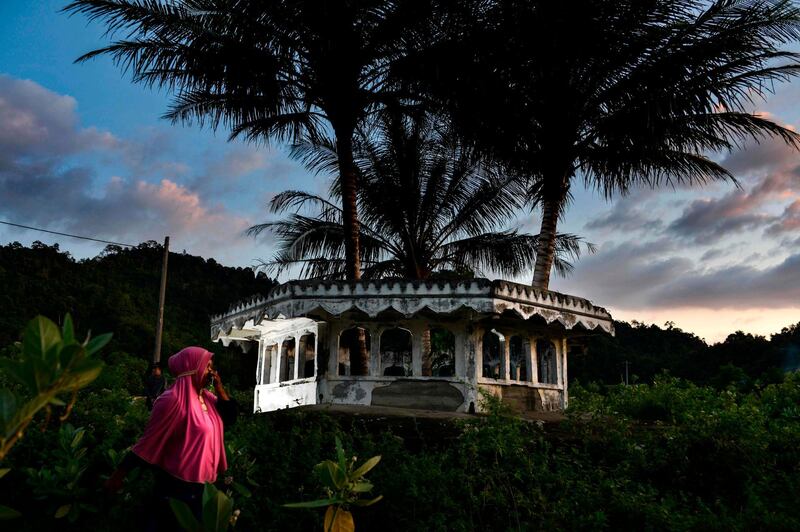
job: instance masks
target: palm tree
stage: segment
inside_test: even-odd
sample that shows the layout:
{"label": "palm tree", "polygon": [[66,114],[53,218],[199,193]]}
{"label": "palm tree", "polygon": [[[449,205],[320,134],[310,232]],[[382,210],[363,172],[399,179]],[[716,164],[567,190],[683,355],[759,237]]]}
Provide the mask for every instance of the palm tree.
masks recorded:
{"label": "palm tree", "polygon": [[548,289],[558,225],[576,178],[610,198],[637,185],[701,184],[712,180],[735,181],[734,177],[708,155],[741,146],[746,140],[776,137],[797,146],[798,134],[750,110],[751,106],[771,91],[775,83],[787,80],[799,73],[798,55],[781,48],[800,37],[800,13],[790,0],[575,0],[571,2],[531,2],[527,0],[483,1],[465,0],[458,12],[449,7],[435,19],[442,21],[436,43],[403,64],[405,77],[419,82],[432,97],[442,103],[465,136],[529,176],[528,196],[543,210],[533,283],[536,288]]}
{"label": "palm tree", "polygon": [[175,91],[174,101],[165,116],[174,122],[209,124],[214,129],[222,125],[231,131],[231,138],[242,136],[251,141],[314,139],[332,133],[339,172],[347,277],[360,278],[360,236],[356,195],[356,181],[352,145],[355,131],[374,109],[397,96],[387,85],[387,72],[393,61],[403,53],[406,29],[427,12],[421,6],[387,0],[191,0],[75,0],[64,9],[105,23],[111,36],[122,33],[123,39],[80,57],[79,62],[103,55],[110,56],[121,69],[132,72],[134,81]]}
{"label": "palm tree", "polygon": [[[514,177],[501,177],[499,169],[459,141],[455,130],[428,114],[417,112],[412,115],[396,112],[384,112],[371,131],[360,133],[355,146],[355,160],[358,171],[363,271],[365,278],[387,278],[428,279],[434,276],[472,275],[474,271],[492,271],[505,276],[518,276],[528,270],[536,255],[537,237],[505,228],[515,217],[525,199],[524,190]],[[345,272],[345,236],[341,208],[322,196],[300,191],[288,191],[276,196],[271,203],[272,213],[292,212],[285,219],[253,226],[248,232],[254,236],[266,230],[278,235],[278,250],[273,259],[263,264],[277,275],[289,267],[300,267],[300,276],[308,278],[341,278]],[[292,153],[314,171],[336,173],[337,160],[333,141],[297,144]],[[555,267],[564,274],[572,268],[566,257],[578,258],[582,240],[574,235],[557,235]],[[333,181],[331,196],[338,195],[338,181]],[[314,210],[310,215],[299,213],[304,209]]]}

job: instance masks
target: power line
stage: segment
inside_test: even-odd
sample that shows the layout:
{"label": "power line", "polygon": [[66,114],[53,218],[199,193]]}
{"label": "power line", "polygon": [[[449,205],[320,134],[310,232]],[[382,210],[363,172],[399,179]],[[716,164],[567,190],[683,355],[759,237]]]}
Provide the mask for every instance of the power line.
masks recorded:
{"label": "power line", "polygon": [[77,235],[54,231],[18,224],[0,220],[0,224],[3,224],[13,226],[30,230],[43,232],[63,236],[109,244],[133,248],[135,245],[116,242],[99,239]]}

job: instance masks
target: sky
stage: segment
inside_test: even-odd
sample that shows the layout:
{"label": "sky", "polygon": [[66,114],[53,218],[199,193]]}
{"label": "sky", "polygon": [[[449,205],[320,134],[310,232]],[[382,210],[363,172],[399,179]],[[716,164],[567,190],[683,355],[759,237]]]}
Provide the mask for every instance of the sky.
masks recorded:
{"label": "sky", "polygon": [[[269,219],[265,207],[275,194],[291,188],[322,193],[329,185],[324,177],[313,175],[288,157],[285,147],[228,142],[226,131],[215,132],[189,125],[173,125],[160,117],[169,107],[169,94],[135,84],[105,57],[75,65],[75,58],[107,43],[101,26],[59,12],[65,0],[0,0],[0,220],[118,242],[135,244],[170,236],[172,249],[211,258],[229,266],[253,266],[274,253],[270,236],[246,237],[246,228]],[[616,319],[662,325],[668,321],[713,343],[738,330],[766,336],[800,320],[800,154],[774,141],[765,141],[736,152],[717,156],[740,182],[740,189],[723,182],[700,188],[641,189],[609,203],[592,190],[578,189],[560,230],[577,234],[597,245],[597,253],[582,257],[569,277],[552,279],[550,289],[583,297],[608,309]],[[0,243],[57,243],[77,258],[96,256],[104,245],[0,225]],[[791,127],[800,124],[800,80],[777,87],[774,95],[753,109]],[[515,227],[525,231],[539,232],[536,212],[521,214]],[[512,280],[528,283],[530,276]]]}

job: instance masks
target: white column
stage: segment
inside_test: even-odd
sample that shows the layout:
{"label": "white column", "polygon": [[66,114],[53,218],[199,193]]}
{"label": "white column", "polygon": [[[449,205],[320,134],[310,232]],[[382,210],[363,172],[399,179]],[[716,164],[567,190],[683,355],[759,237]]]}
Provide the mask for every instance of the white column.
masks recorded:
{"label": "white column", "polygon": [[280,375],[282,354],[282,350],[283,338],[276,340],[275,360],[274,369],[270,372],[275,375],[271,382],[280,382]]}
{"label": "white column", "polygon": [[257,355],[256,380],[256,385],[266,384],[261,382],[262,380],[261,375],[263,371],[264,355],[264,347],[260,340],[258,343]]}
{"label": "white column", "polygon": [[538,358],[537,345],[538,337],[532,336],[529,337],[530,353],[529,358],[531,366],[531,383],[539,383],[538,366]]}
{"label": "white column", "polygon": [[567,356],[568,352],[567,345],[567,339],[563,337],[562,344],[562,352],[563,354],[562,359],[563,368],[562,372],[563,376],[562,409],[566,409],[568,405],[568,384],[567,361]]}
{"label": "white column", "polygon": [[382,375],[382,371],[380,357],[380,345],[383,329],[375,326],[372,326],[366,329],[370,336],[370,351],[369,372],[370,376],[378,376]]}
{"label": "white column", "polygon": [[294,344],[294,372],[293,379],[298,379],[299,377],[300,357],[299,348],[300,344],[298,335],[293,338]]}
{"label": "white column", "polygon": [[502,346],[501,361],[503,365],[502,369],[501,367],[500,378],[501,378],[507,381],[510,379],[510,336],[503,334]]}

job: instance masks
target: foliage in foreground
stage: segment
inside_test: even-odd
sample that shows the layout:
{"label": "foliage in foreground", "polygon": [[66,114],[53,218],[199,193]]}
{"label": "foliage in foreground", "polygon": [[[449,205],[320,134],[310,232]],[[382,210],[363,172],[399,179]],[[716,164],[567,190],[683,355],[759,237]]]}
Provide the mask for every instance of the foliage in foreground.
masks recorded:
{"label": "foliage in foreground", "polygon": [[362,494],[370,493],[374,486],[364,476],[376,466],[381,459],[380,455],[372,457],[363,464],[355,468],[357,457],[347,458],[340,439],[336,436],[336,461],[330,460],[325,460],[314,467],[314,472],[325,490],[326,498],[312,501],[284,504],[289,508],[314,508],[327,507],[323,521],[323,531],[328,532],[353,532],[355,528],[354,519],[350,510],[351,506],[370,506],[380,501],[383,496],[378,496],[371,499],[361,499]]}
{"label": "foliage in foreground", "polygon": [[[658,377],[652,385],[602,387],[603,394],[574,387],[568,420],[556,427],[522,421],[495,405],[490,416],[461,421],[363,419],[294,411],[243,415],[226,435],[232,467],[228,474],[253,496],[236,499],[241,511],[237,527],[246,530],[311,530],[323,526],[322,516],[312,509],[287,509],[281,505],[287,500],[307,500],[318,492],[318,482],[308,472],[334,451],[331,442],[337,435],[354,454],[366,456],[382,455],[382,467],[370,471],[371,481],[381,487],[382,503],[359,510],[358,530],[489,530],[642,528],[677,530],[704,528],[715,530],[788,529],[800,528],[800,514],[794,496],[800,489],[800,374],[789,374],[783,383],[765,385],[743,394],[732,387],[721,392],[672,377]],[[86,447],[70,498],[50,485],[47,502],[54,510],[69,502],[83,509],[74,523],[63,523],[63,530],[109,530],[108,515],[115,515],[114,530],[135,529],[137,516],[149,502],[150,474],[131,475],[121,496],[104,495],[99,483],[144,426],[145,407],[124,388],[105,388],[114,383],[98,381],[80,396],[72,420],[85,431],[80,447]],[[21,524],[26,530],[52,530],[54,515],[40,510],[42,489],[33,472],[66,464],[59,433],[32,431],[11,454],[13,471],[0,485],[0,497],[24,512]],[[115,378],[124,381],[124,367],[135,359],[119,355]],[[239,391],[236,398],[245,405],[252,397]]]}

